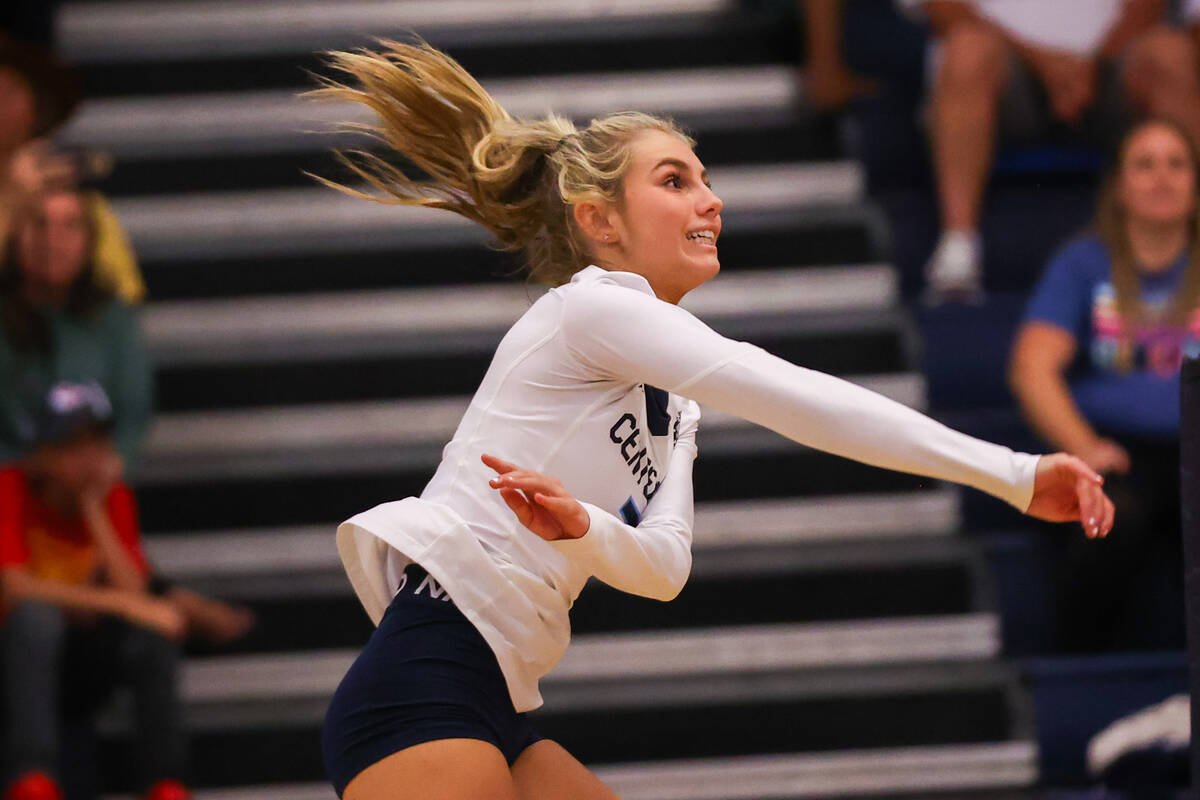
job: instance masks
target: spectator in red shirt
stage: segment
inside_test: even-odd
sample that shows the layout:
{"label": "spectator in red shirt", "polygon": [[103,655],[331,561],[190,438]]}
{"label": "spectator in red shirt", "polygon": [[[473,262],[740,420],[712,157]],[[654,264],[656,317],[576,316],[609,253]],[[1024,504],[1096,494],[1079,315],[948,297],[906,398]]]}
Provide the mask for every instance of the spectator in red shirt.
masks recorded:
{"label": "spectator in red shirt", "polygon": [[120,480],[121,462],[111,441],[112,408],[98,384],[59,384],[53,388],[36,424],[36,448],[18,467],[0,470],[0,589],[3,593],[2,652],[2,687],[5,712],[1,741],[10,783],[5,800],[61,797],[53,777],[58,771],[58,708],[85,715],[91,713],[117,684],[131,685],[135,696],[138,753],[150,800],[180,800],[190,796],[179,780],[186,759],[175,673],[186,619],[176,605],[150,592],[150,573],[140,543],[135,501],[131,492]]}

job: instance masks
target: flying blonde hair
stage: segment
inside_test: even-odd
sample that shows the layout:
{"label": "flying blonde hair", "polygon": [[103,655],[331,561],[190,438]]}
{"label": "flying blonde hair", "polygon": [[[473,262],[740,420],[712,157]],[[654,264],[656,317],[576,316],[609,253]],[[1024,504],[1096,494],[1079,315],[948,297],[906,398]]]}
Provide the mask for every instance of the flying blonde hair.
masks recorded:
{"label": "flying blonde hair", "polygon": [[620,204],[622,179],[631,160],[630,143],[639,133],[654,130],[670,133],[692,146],[696,143],[671,120],[636,112],[621,112],[598,118],[580,131],[570,120],[554,115],[538,120],[516,120],[455,60],[425,43],[409,44],[381,39],[377,50],[337,51],[328,54],[330,66],[350,79],[346,82],[325,78],[310,97],[361,103],[376,113],[378,124],[346,123],[342,129],[365,133],[409,161],[430,179],[417,181],[381,155],[363,150],[337,151],[338,159],[379,194],[358,190],[315,175],[318,181],[348,194],[378,202],[446,209],[478,223],[493,233],[501,250],[522,251],[530,278],[555,287],[591,262],[588,247],[573,218],[573,206],[586,200]]}

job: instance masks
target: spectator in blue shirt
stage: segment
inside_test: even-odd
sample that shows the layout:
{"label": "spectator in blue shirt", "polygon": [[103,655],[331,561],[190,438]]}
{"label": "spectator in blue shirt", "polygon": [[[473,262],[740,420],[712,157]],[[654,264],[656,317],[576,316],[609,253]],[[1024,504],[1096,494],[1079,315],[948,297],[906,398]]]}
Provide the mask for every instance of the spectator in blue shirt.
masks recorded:
{"label": "spectator in blue shirt", "polygon": [[1068,244],[1053,258],[1036,290],[1018,333],[1010,365],[1010,384],[1030,425],[1048,442],[1079,457],[1108,478],[1107,488],[1119,511],[1113,533],[1105,542],[1084,542],[1086,549],[1069,546],[1059,562],[1060,634],[1068,650],[1182,646],[1182,577],[1178,457],[1180,369],[1182,357],[1200,354],[1200,262],[1196,148],[1181,126],[1164,119],[1152,119],[1136,125],[1122,140],[1117,161],[1101,193],[1094,230]]}

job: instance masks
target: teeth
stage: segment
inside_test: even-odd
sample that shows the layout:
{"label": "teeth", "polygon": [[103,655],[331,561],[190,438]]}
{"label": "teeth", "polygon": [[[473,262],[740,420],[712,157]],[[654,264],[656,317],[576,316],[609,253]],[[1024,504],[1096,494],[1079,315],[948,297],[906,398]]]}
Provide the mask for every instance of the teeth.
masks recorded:
{"label": "teeth", "polygon": [[696,239],[704,239],[710,241],[715,241],[715,235],[712,231],[704,230],[687,234],[687,238],[695,240]]}

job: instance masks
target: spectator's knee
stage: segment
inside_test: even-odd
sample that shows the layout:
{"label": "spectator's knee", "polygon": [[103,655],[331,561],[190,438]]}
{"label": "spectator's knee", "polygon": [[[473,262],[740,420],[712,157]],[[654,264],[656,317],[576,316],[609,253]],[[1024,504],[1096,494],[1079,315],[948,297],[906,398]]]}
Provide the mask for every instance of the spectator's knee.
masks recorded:
{"label": "spectator's knee", "polygon": [[1010,54],[1009,46],[1000,33],[987,26],[969,23],[956,25],[947,35],[943,43],[940,76],[941,80],[957,86],[969,86],[977,90],[999,90],[1006,75]]}
{"label": "spectator's knee", "polygon": [[124,649],[128,669],[135,673],[155,672],[163,670],[174,670],[180,657],[181,646],[178,642],[152,631],[137,627],[131,627],[128,631]]}
{"label": "spectator's knee", "polygon": [[48,653],[56,651],[61,647],[65,630],[65,622],[62,610],[55,606],[35,600],[21,600],[11,606],[0,630],[6,645],[30,652]]}
{"label": "spectator's knee", "polygon": [[1188,35],[1183,32],[1163,26],[1146,33],[1130,46],[1124,76],[1126,87],[1134,100],[1152,104],[1155,98],[1166,96],[1177,97],[1180,91],[1193,90],[1197,85],[1197,54],[1196,45]]}

